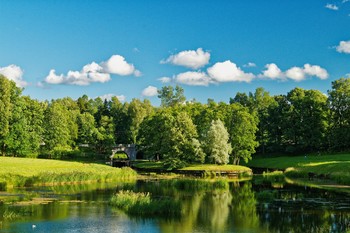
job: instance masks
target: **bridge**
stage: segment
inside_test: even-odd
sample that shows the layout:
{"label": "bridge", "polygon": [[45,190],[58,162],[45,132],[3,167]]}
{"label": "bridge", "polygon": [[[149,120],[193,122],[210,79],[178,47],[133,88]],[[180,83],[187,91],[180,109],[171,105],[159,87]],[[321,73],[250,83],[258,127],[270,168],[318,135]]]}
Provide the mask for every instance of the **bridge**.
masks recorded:
{"label": "bridge", "polygon": [[123,153],[127,154],[129,160],[136,160],[136,153],[137,155],[136,145],[134,144],[120,144],[118,145],[112,149],[112,154],[110,158],[112,159],[115,154],[119,152],[125,152]]}

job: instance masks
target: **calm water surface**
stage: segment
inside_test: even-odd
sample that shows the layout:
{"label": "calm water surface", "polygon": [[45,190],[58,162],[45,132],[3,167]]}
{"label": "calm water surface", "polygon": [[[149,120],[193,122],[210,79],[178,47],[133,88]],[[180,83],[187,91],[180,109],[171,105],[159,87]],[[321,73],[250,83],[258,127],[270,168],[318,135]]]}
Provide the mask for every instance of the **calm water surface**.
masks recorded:
{"label": "calm water surface", "polygon": [[[131,183],[120,183],[104,185],[86,185],[57,187],[0,192],[0,233],[55,232],[61,233],[70,232],[162,232],[166,233],[175,232],[284,232],[350,232],[350,195],[346,193],[340,193],[278,183],[272,183],[260,178],[254,178],[254,180],[245,182],[221,181],[216,183],[199,180],[144,180]],[[108,205],[108,201],[114,193],[120,190],[132,190],[136,192],[150,192],[153,199],[168,198],[181,203],[181,217],[150,216],[146,217],[130,216],[115,208]],[[35,201],[28,202],[29,198]],[[7,204],[11,202],[16,204]]]}

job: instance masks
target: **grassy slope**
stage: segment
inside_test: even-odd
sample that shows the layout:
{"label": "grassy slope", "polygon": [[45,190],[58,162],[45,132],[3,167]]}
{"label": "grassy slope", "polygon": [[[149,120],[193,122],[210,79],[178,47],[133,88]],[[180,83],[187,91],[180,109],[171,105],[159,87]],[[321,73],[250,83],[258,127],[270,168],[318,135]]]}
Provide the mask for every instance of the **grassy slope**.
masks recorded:
{"label": "grassy slope", "polygon": [[109,180],[124,179],[136,176],[136,173],[130,169],[119,169],[104,165],[90,163],[70,162],[54,160],[22,158],[4,157],[0,157],[0,185],[2,182],[2,186],[29,186],[35,184],[60,183],[90,181],[99,181],[101,182]]}
{"label": "grassy slope", "polygon": [[287,170],[289,172],[294,176],[307,177],[308,172],[314,173],[317,175],[327,175],[332,179],[340,183],[346,184],[350,184],[350,154],[328,154],[330,155],[312,156],[281,157],[271,158],[258,158],[254,159],[247,164],[247,166],[264,168],[279,169]]}

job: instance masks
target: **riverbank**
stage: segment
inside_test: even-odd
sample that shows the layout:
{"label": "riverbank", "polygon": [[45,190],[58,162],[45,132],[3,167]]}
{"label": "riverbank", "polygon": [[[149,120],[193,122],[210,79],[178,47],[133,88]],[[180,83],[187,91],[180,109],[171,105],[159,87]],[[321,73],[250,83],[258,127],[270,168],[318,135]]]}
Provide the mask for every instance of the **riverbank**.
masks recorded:
{"label": "riverbank", "polygon": [[25,187],[37,185],[45,185],[68,184],[88,182],[104,182],[118,180],[136,179],[137,173],[133,170],[129,168],[114,168],[106,165],[90,163],[70,162],[57,160],[39,159],[4,157],[0,157],[0,190],[5,190],[12,187]]}
{"label": "riverbank", "polygon": [[140,161],[132,164],[133,168],[140,172],[168,173],[171,172],[171,173],[196,176],[203,177],[210,177],[225,176],[235,178],[241,178],[249,176],[253,174],[251,169],[247,167],[243,166],[235,165],[226,165],[204,164],[193,164],[189,166],[180,169],[174,170],[169,171],[164,167],[162,162],[158,161],[157,162],[147,161]]}
{"label": "riverbank", "polygon": [[288,157],[288,156],[268,158],[269,157],[259,158],[255,158],[245,166],[256,168],[261,168],[275,170],[282,170],[287,178],[294,179],[303,179],[315,182],[322,182],[346,185],[350,185],[350,154],[328,154],[324,155],[309,155]]}

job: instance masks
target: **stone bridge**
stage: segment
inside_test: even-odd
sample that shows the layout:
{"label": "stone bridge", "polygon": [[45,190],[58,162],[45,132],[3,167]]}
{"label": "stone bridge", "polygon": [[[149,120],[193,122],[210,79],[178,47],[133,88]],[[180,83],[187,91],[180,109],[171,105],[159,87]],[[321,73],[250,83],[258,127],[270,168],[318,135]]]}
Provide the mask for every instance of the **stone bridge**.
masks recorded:
{"label": "stone bridge", "polygon": [[111,158],[118,152],[125,152],[130,160],[136,160],[136,153],[137,155],[136,145],[134,144],[119,144],[113,149],[112,150],[112,154]]}

